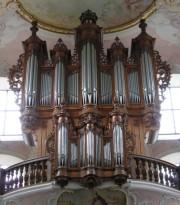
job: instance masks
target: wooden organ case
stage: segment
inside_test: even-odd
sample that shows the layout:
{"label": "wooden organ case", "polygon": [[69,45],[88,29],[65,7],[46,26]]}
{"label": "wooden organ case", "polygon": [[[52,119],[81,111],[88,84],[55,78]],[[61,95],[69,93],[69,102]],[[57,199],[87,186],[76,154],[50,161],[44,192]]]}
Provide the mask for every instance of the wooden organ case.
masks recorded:
{"label": "wooden organ case", "polygon": [[56,44],[50,52],[51,60],[48,59],[46,42],[41,40],[36,34],[38,30],[37,26],[37,22],[33,21],[31,29],[32,34],[28,39],[23,42],[24,52],[20,57],[17,64],[10,69],[9,74],[9,79],[11,88],[17,95],[17,101],[20,105],[22,116],[21,114],[22,130],[24,139],[29,146],[37,145],[37,157],[49,155],[52,163],[52,178],[56,179],[57,183],[64,187],[70,180],[79,181],[83,186],[92,187],[96,186],[109,179],[114,179],[117,184],[121,184],[125,182],[128,175],[130,154],[134,154],[145,155],[145,143],[152,143],[156,140],[157,132],[159,128],[160,120],[160,100],[163,96],[162,94],[169,82],[170,78],[170,69],[166,62],[162,62],[159,53],[154,50],[155,39],[150,36],[146,33],[146,24],[144,19],[140,21],[141,34],[132,40],[131,54],[128,58],[128,51],[117,36],[111,47],[107,51],[107,56],[104,52],[103,47],[103,35],[102,28],[96,24],[97,18],[96,14],[87,9],[80,17],[81,25],[75,29],[75,47],[73,56],[60,38]]}

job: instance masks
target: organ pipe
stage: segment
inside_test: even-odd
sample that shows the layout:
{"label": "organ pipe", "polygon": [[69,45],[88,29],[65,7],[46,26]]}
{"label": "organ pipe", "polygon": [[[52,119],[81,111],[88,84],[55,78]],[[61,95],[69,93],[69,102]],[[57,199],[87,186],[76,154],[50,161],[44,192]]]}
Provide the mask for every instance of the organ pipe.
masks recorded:
{"label": "organ pipe", "polygon": [[125,104],[126,100],[125,86],[124,77],[124,69],[122,61],[118,59],[115,63],[114,66],[114,75],[115,83],[114,81],[115,85],[115,92],[119,103],[121,104]]}
{"label": "organ pipe", "polygon": [[86,147],[87,151],[87,164],[90,165],[94,164],[94,149],[95,151],[94,146],[95,142],[94,141],[94,134],[90,131],[89,131],[86,136],[87,136],[87,140],[86,138],[87,144],[87,149]]}
{"label": "organ pipe", "polygon": [[85,136],[86,135],[81,135],[80,142],[80,161],[81,167],[85,166],[85,152],[86,148],[85,143],[86,145]]}
{"label": "organ pipe", "polygon": [[78,153],[78,148],[76,143],[75,142],[71,142],[71,167],[77,167]]}
{"label": "organ pipe", "polygon": [[104,166],[106,167],[110,167],[111,165],[111,147],[110,142],[106,141],[108,142],[105,142],[104,147]]}
{"label": "organ pipe", "polygon": [[28,58],[27,65],[26,77],[25,94],[25,106],[36,106],[36,102],[37,88],[37,84],[38,68],[38,62],[37,57],[36,55],[32,53]]}
{"label": "organ pipe", "polygon": [[114,161],[115,165],[122,165],[124,161],[123,158],[124,153],[123,144],[123,135],[122,130],[120,125],[116,125],[113,130],[113,139],[114,155]]}
{"label": "organ pipe", "polygon": [[138,103],[142,102],[140,100],[139,85],[138,76],[138,71],[134,70],[130,70],[128,74],[128,84],[129,98],[129,102],[132,103]]}
{"label": "organ pipe", "polygon": [[54,90],[54,102],[55,106],[59,106],[61,102],[64,98],[65,90],[64,91],[65,87],[64,85],[65,81],[64,82],[65,78],[65,72],[64,63],[60,61],[56,64],[55,69],[55,73]]}
{"label": "organ pipe", "polygon": [[101,98],[102,104],[111,104],[112,102],[112,79],[110,74],[109,73],[101,72],[100,71],[101,87]]}
{"label": "organ pipe", "polygon": [[101,151],[101,138],[97,133],[96,138],[96,166],[101,166],[101,156],[102,158],[101,154],[102,156]]}
{"label": "organ pipe", "polygon": [[57,152],[58,156],[58,166],[67,166],[68,149],[68,133],[67,128],[63,125],[61,125],[58,131],[58,154]]}
{"label": "organ pipe", "polygon": [[51,100],[52,84],[52,77],[48,74],[50,73],[45,72],[47,73],[41,73],[41,82],[40,97],[40,105],[51,105]]}
{"label": "organ pipe", "polygon": [[155,97],[155,92],[154,83],[153,74],[152,63],[151,58],[148,52],[146,51],[144,51],[141,55],[140,61],[141,61],[142,80],[143,86],[143,90],[145,103],[154,103]]}
{"label": "organ pipe", "polygon": [[68,101],[70,105],[73,105],[78,104],[79,100],[79,85],[78,87],[79,73],[77,72],[73,73],[71,73],[68,77]]}
{"label": "organ pipe", "polygon": [[97,89],[98,91],[97,84],[97,67],[96,50],[94,46],[91,42],[88,42],[84,44],[81,52],[82,60],[81,58],[82,72],[82,99],[83,105],[90,103],[97,104]]}

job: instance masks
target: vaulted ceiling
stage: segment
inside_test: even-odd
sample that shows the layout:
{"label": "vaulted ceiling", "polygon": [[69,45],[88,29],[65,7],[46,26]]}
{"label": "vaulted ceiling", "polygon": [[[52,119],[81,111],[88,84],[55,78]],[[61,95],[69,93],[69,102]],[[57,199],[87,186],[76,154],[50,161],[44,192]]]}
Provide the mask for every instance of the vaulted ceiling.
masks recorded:
{"label": "vaulted ceiling", "polygon": [[166,60],[171,66],[174,73],[180,73],[180,0],[159,0],[155,1],[151,0],[98,0],[85,1],[81,0],[58,0],[41,0],[37,1],[21,0],[0,0],[0,76],[6,76],[9,68],[16,63],[19,56],[23,52],[22,41],[26,40],[31,34],[30,29],[32,20],[37,20],[38,22],[39,30],[37,34],[41,39],[46,41],[48,49],[52,49],[56,42],[61,37],[69,49],[73,52],[74,46],[73,28],[78,26],[80,23],[79,18],[82,12],[89,9],[96,13],[98,17],[98,25],[104,27],[104,47],[108,49],[117,35],[126,48],[127,47],[130,51],[131,39],[137,36],[141,32],[137,24],[140,18],[147,18],[146,22],[148,23],[147,33],[156,38],[155,50],[159,51],[163,61]]}

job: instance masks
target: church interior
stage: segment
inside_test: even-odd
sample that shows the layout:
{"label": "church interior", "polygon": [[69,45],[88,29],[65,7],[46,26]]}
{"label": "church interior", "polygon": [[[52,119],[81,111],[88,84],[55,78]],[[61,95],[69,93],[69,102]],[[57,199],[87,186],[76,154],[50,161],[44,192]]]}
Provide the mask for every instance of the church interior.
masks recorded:
{"label": "church interior", "polygon": [[97,205],[127,205],[180,205],[180,97],[180,0],[113,0],[87,1],[41,0],[37,1],[19,0],[0,0],[0,7],[0,177],[0,204],[5,205]]}

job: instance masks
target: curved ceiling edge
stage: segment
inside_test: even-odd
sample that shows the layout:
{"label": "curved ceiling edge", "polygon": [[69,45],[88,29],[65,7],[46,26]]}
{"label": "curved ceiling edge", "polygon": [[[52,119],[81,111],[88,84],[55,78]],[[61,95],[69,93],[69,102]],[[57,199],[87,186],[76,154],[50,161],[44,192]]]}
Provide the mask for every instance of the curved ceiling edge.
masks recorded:
{"label": "curved ceiling edge", "polygon": [[[17,1],[17,12],[26,20],[31,23],[34,20],[38,22],[38,26],[43,29],[53,32],[58,33],[71,35],[74,34],[74,29],[61,28],[54,25],[51,25],[45,22],[43,22],[34,16],[26,10],[18,0]],[[144,18],[145,19],[149,17],[151,15],[156,11],[156,1],[158,0],[154,0],[152,4],[148,7],[146,11],[145,11],[140,15],[136,18],[128,22],[118,26],[108,28],[104,28],[103,30],[105,34],[117,32],[130,28],[139,23],[140,19]]]}

